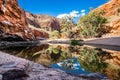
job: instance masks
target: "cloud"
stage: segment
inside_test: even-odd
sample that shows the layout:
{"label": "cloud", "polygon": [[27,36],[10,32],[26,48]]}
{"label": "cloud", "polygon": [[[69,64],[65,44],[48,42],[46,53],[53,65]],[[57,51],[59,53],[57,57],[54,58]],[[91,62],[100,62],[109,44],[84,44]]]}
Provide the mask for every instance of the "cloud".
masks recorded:
{"label": "cloud", "polygon": [[84,16],[86,14],[86,10],[84,9],[80,11],[78,11],[74,10],[68,13],[59,14],[57,17],[58,18],[63,18],[67,16],[70,16],[74,18],[79,18],[80,16]]}
{"label": "cloud", "polygon": [[62,18],[70,15],[65,13],[64,14],[60,14],[56,17],[58,18]]}
{"label": "cloud", "polygon": [[71,14],[68,14],[72,17],[80,17],[79,11],[75,11],[75,10],[69,13]]}
{"label": "cloud", "polygon": [[81,9],[81,14],[79,15],[83,16],[87,13],[84,13],[87,11],[83,9],[82,11]]}
{"label": "cloud", "polygon": [[87,10],[81,10],[81,13],[85,12]]}
{"label": "cloud", "polygon": [[68,14],[69,13],[60,14],[56,17],[58,18],[62,18],[68,16],[75,17],[73,18],[80,17],[79,11],[74,10],[72,11]]}

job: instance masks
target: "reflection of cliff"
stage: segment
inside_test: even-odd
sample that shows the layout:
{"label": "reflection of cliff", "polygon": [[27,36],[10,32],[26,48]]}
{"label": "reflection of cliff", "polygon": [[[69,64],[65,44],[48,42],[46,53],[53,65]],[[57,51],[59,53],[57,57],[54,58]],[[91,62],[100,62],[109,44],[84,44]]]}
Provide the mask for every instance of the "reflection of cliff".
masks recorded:
{"label": "reflection of cliff", "polygon": [[56,45],[58,46],[49,46],[49,48],[45,50],[44,50],[43,55],[41,51],[41,55],[38,57],[37,58],[35,61],[44,65],[49,66],[52,64],[59,62],[63,60],[71,57],[71,54],[68,54],[66,50],[63,50],[62,46]]}
{"label": "reflection of cliff", "polygon": [[116,66],[116,68],[119,68],[120,66],[120,52],[108,50],[107,51],[111,57],[112,57],[110,61],[105,60],[108,62],[112,65],[114,66],[114,64],[119,66]]}
{"label": "reflection of cliff", "polygon": [[68,53],[67,47],[64,46],[64,47],[56,45],[57,46],[51,46],[47,44],[44,44],[42,45],[30,47],[19,47],[7,48],[7,50],[2,50],[5,52],[9,53],[13,55],[27,59],[32,60],[38,63],[41,63],[42,65],[49,66],[54,63],[55,63],[59,62],[63,60],[71,57],[71,55],[72,54]]}
{"label": "reflection of cliff", "polygon": [[[57,45],[50,45],[47,44],[43,45],[34,47],[20,48],[22,49],[18,48],[13,48],[12,50],[12,48],[5,50],[4,51],[8,53],[11,53],[12,55],[16,55],[16,56],[25,58],[36,62],[46,66],[50,66],[52,64],[56,63],[72,58],[78,58],[78,60],[82,68],[83,68],[87,71],[92,72],[97,72],[102,73],[108,76],[111,80],[116,80],[114,79],[118,80],[120,78],[119,74],[120,76],[120,52],[107,50],[106,51],[98,48],[93,48],[81,46],[69,46],[63,45],[65,46]],[[71,63],[70,61],[71,65],[69,66],[73,65],[72,61]],[[63,65],[65,65],[64,63]]]}
{"label": "reflection of cliff", "polygon": [[107,68],[105,73],[109,76],[110,79],[115,80],[119,80],[120,78],[120,52],[115,51],[111,51],[107,50],[107,51],[111,57],[111,58],[106,59],[106,62],[109,63],[109,67]]}
{"label": "reflection of cliff", "polygon": [[119,55],[120,57],[120,52],[110,51],[104,51],[100,49],[93,49],[89,48],[85,48],[78,53],[80,53],[79,56],[79,60],[80,62],[82,67],[89,71],[94,72],[99,72],[107,75],[110,79],[115,80],[119,79],[120,77],[120,73],[119,75],[120,71],[120,62]]}
{"label": "reflection of cliff", "polygon": [[32,60],[32,55],[37,52],[41,51],[48,48],[49,45],[47,44],[42,44],[44,45],[34,46],[28,47],[30,46],[26,47],[11,47],[3,50],[3,51],[16,56],[24,58],[31,60]]}

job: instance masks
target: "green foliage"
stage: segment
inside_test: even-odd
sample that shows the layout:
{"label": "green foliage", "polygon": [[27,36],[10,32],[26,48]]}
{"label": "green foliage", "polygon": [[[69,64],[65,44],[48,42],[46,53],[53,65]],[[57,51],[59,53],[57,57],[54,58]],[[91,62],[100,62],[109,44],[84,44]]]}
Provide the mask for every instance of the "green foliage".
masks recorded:
{"label": "green foliage", "polygon": [[118,11],[119,14],[120,12],[120,6],[117,11]]}
{"label": "green foliage", "polygon": [[120,6],[117,11],[119,13],[116,15],[120,16]]}
{"label": "green foliage", "polygon": [[105,70],[103,69],[106,69],[108,66],[108,64],[104,62],[104,59],[102,58],[99,50],[96,50],[91,48],[87,48],[83,50],[80,52],[81,58],[80,56],[79,60],[81,64],[81,68],[82,67],[89,71],[93,72],[97,71],[101,72]]}
{"label": "green foliage", "polygon": [[71,45],[78,45],[78,40],[71,40]]}
{"label": "green foliage", "polygon": [[61,27],[61,32],[65,32],[70,30],[75,26],[76,26],[75,22],[74,21],[74,17],[68,16],[64,16],[66,17],[62,18]]}
{"label": "green foliage", "polygon": [[120,76],[120,69],[118,69],[118,76]]}
{"label": "green foliage", "polygon": [[50,33],[50,38],[54,38],[55,36],[55,38],[60,36],[60,35],[59,31],[55,30]]}
{"label": "green foliage", "polygon": [[57,48],[55,48],[52,50],[54,54],[58,54],[60,50]]}
{"label": "green foliage", "polygon": [[104,14],[104,13],[103,9],[102,11],[95,13],[97,12],[94,12],[84,16],[80,19],[80,23],[78,23],[82,25],[82,27],[81,32],[84,38],[85,37],[97,37],[101,34],[99,34],[100,31],[99,30],[103,24],[107,22],[107,21],[108,20],[100,15]]}

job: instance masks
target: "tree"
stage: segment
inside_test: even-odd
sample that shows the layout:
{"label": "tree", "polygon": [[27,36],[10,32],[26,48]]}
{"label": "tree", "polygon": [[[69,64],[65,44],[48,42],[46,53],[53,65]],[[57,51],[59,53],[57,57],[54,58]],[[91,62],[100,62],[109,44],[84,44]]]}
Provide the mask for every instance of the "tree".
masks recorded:
{"label": "tree", "polygon": [[101,35],[99,34],[101,29],[101,26],[108,21],[107,20],[107,19],[103,17],[102,18],[103,11],[99,11],[101,12],[93,12],[89,14],[84,16],[80,19],[80,23],[78,24],[81,24],[83,26],[81,30],[82,33],[84,37],[96,37]]}
{"label": "tree", "polygon": [[50,38],[55,38],[53,37],[58,38],[60,37],[60,35],[59,31],[55,30],[50,33]]}
{"label": "tree", "polygon": [[74,17],[70,16],[66,16],[62,18],[61,31],[62,32],[70,30],[75,26],[76,26],[76,23],[74,21]]}

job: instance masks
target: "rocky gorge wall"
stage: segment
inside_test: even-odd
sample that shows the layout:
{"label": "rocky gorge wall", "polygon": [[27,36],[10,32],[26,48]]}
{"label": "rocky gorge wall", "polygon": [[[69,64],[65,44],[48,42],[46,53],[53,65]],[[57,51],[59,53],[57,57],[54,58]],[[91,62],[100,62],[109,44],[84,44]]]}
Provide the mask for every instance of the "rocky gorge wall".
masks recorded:
{"label": "rocky gorge wall", "polygon": [[105,26],[108,27],[109,31],[110,29],[110,32],[102,36],[105,37],[118,36],[120,36],[120,11],[119,13],[120,5],[120,0],[111,0],[111,1],[95,9],[94,11],[102,11],[103,9],[104,13],[103,16],[107,18],[108,20],[108,24],[107,22]]}
{"label": "rocky gorge wall", "polygon": [[48,15],[38,14],[33,14],[29,12],[26,12],[27,20],[29,24],[35,27],[46,30],[47,31],[51,31],[56,30],[60,31],[60,24],[58,19],[54,17]]}
{"label": "rocky gorge wall", "polygon": [[[88,15],[92,15],[95,11],[95,13],[99,13],[100,12],[101,17],[105,18],[107,21],[102,25],[100,27],[101,29],[97,32],[100,33],[101,38],[102,37],[109,37],[120,36],[120,0],[110,0],[110,1],[92,10],[88,13]],[[81,17],[78,22],[78,24],[81,24]]]}
{"label": "rocky gorge wall", "polygon": [[14,40],[18,40],[16,41],[21,40],[25,40],[30,39],[30,40],[34,39],[34,36],[30,28],[28,28],[28,24],[27,24],[25,12],[18,6],[18,4],[17,0],[1,0],[0,3],[0,40],[9,40],[7,41],[11,40],[9,41]]}
{"label": "rocky gorge wall", "polygon": [[47,38],[49,37],[47,33],[38,31],[39,30],[35,30],[28,27],[28,24],[26,16],[25,11],[20,8],[18,4],[17,0],[0,0],[0,40],[7,41],[23,41],[36,40],[37,38],[38,37]]}

